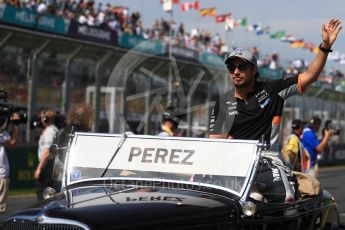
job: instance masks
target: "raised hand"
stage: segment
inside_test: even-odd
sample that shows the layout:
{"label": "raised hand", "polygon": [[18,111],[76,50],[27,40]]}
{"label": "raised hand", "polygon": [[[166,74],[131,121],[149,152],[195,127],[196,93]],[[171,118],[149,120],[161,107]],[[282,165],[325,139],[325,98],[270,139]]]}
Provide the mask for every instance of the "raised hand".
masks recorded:
{"label": "raised hand", "polygon": [[322,25],[322,31],[323,47],[329,49],[327,48],[331,48],[331,47],[335,41],[340,30],[341,30],[342,26],[340,26],[341,22],[339,19],[335,19],[333,18],[325,24]]}

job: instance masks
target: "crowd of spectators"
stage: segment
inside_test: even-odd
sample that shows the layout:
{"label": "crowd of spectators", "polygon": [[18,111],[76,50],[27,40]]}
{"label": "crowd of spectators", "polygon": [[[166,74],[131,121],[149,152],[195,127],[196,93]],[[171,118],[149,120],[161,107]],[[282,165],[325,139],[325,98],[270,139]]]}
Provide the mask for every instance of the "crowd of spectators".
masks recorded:
{"label": "crowd of spectators", "polygon": [[198,51],[213,52],[211,53],[222,54],[226,51],[224,43],[219,34],[211,35],[210,31],[194,28],[189,32],[185,31],[183,23],[177,26],[175,20],[157,19],[150,28],[144,28],[140,12],[134,12],[130,14],[128,8],[124,6],[114,6],[110,4],[103,5],[100,1],[97,5],[94,0],[81,0],[77,1],[73,0],[0,0],[5,3],[10,4],[16,7],[32,9],[40,14],[48,14],[62,17],[70,20],[74,20],[81,24],[85,24],[115,31],[119,34],[126,33],[133,35],[139,36],[145,39],[161,39],[168,42],[170,38],[174,38],[172,44],[176,46],[192,49]]}

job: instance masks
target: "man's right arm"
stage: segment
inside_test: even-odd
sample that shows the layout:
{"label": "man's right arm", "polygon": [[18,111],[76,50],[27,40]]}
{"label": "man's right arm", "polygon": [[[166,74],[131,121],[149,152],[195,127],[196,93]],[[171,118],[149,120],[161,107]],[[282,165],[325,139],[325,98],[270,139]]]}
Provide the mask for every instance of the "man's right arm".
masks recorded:
{"label": "man's right arm", "polygon": [[216,100],[215,104],[211,109],[211,111],[209,121],[209,138],[227,138],[227,135],[222,133],[222,124],[224,121],[224,116],[223,118],[222,113],[220,110],[220,101],[218,100]]}

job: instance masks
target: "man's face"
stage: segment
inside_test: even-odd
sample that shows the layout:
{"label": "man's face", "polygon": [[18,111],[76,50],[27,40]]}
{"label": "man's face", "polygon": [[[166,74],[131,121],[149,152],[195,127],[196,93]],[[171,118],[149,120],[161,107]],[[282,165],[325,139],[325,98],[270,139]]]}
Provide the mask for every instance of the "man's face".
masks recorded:
{"label": "man's face", "polygon": [[239,58],[234,58],[231,63],[227,65],[227,67],[230,73],[230,76],[232,80],[235,87],[245,87],[252,84],[255,80],[256,68],[248,62],[246,62]]}

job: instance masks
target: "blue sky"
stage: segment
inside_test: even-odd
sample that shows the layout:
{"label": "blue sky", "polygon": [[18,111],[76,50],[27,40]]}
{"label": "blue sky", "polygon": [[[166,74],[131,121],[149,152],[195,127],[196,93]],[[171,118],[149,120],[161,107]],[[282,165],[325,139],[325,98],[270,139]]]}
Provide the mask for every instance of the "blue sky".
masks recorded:
{"label": "blue sky", "polygon": [[[306,41],[318,44],[322,41],[321,32],[321,25],[333,17],[341,19],[343,27],[333,48],[341,53],[345,53],[345,0],[280,0],[199,0],[200,8],[209,7],[217,7],[217,14],[232,13],[235,19],[246,17],[250,25],[259,22],[264,26],[270,26],[270,31],[275,32],[281,30],[285,30],[287,34],[293,34],[297,38],[302,38]],[[178,24],[183,21],[188,32],[192,27],[207,28],[213,33],[219,33],[225,38],[228,45],[233,45],[246,47],[257,46],[264,53],[269,53],[278,52],[282,60],[290,60],[296,58],[303,58],[310,61],[315,56],[308,51],[297,48],[290,48],[288,44],[269,38],[267,35],[259,36],[242,28],[238,28],[231,32],[225,33],[223,24],[216,24],[214,18],[210,17],[199,17],[198,12],[193,10],[188,12],[181,12],[179,5],[175,5],[173,9],[173,18]],[[170,18],[170,14],[163,11],[159,0],[109,0],[101,2],[116,5],[128,6],[131,12],[140,11],[142,15],[142,19],[145,27],[150,27],[155,19],[166,18]],[[340,65],[333,61],[328,61],[328,66],[334,66],[345,71],[345,65]],[[191,2],[194,0],[180,0],[180,2]]]}

